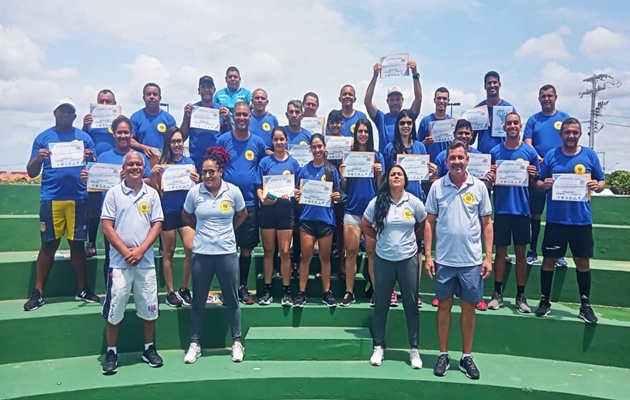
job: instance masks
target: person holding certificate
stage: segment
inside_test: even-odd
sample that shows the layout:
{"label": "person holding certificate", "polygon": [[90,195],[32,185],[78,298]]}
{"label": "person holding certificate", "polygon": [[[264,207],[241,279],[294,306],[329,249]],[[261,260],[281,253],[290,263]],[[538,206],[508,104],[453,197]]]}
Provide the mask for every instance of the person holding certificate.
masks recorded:
{"label": "person holding certificate", "polygon": [[527,277],[526,247],[530,240],[530,210],[529,185],[535,185],[538,174],[538,157],[536,151],[530,146],[521,141],[520,134],[522,126],[520,116],[516,113],[509,113],[506,117],[504,128],[507,136],[506,141],[494,147],[490,153],[492,157],[492,176],[494,183],[494,243],[496,247],[496,253],[494,263],[494,289],[491,300],[486,304],[490,310],[496,310],[503,305],[503,297],[502,292],[508,246],[513,242],[516,259],[516,274],[517,290],[515,306],[518,312],[525,313],[531,313],[525,294],[525,288]]}
{"label": "person holding certificate", "polygon": [[318,243],[323,291],[322,302],[329,307],[333,307],[337,305],[330,287],[331,264],[330,259],[333,233],[335,229],[335,221],[334,212],[331,202],[340,200],[340,191],[339,174],[337,170],[326,158],[326,145],[324,135],[314,134],[311,139],[310,145],[314,159],[301,169],[296,180],[295,196],[297,201],[318,200],[322,198],[322,185],[313,185],[317,191],[312,193],[302,192],[302,186],[308,181],[325,182],[333,185],[328,198],[323,206],[307,204],[302,207],[300,230],[301,252],[299,290],[293,304],[294,307],[304,307],[306,300],[305,291],[309,276],[309,269],[313,254],[315,243]]}
{"label": "person holding certificate", "polygon": [[[366,119],[359,119],[355,127],[353,148],[348,157],[358,152],[371,154],[371,177],[344,177],[347,165],[345,163],[340,166],[341,177],[340,184],[342,189],[346,193],[345,214],[343,218],[343,231],[345,248],[346,268],[346,291],[340,305],[347,306],[355,302],[354,287],[361,233],[360,226],[361,217],[371,200],[376,197],[377,191],[382,182],[384,161],[382,156],[374,147],[374,136],[372,124]],[[366,248],[368,256],[368,268],[372,286],[374,288],[374,275],[375,241],[370,237],[365,235]]]}
{"label": "person holding certificate", "polygon": [[387,174],[387,178],[379,188],[377,197],[370,201],[360,222],[361,230],[376,243],[374,267],[375,294],[375,303],[373,319],[373,354],[369,362],[375,366],[380,366],[384,357],[385,336],[390,294],[398,280],[406,319],[410,351],[409,358],[412,369],[422,369],[422,361],[418,352],[420,324],[419,311],[417,306],[419,285],[419,264],[417,236],[422,236],[424,221],[427,215],[423,203],[414,195],[406,191],[408,183],[407,175],[402,165],[392,165]]}
{"label": "person holding certificate", "polygon": [[[189,227],[195,230],[192,253],[192,269],[193,299],[190,320],[190,334],[191,342],[184,359],[185,364],[193,364],[201,355],[201,339],[204,314],[207,296],[214,276],[218,278],[233,340],[231,355],[234,362],[241,362],[244,357],[244,349],[241,343],[241,314],[238,291],[239,276],[239,265],[236,250],[236,240],[235,231],[246,219],[248,214],[245,201],[238,187],[223,180],[224,169],[231,161],[230,153],[223,147],[216,146],[209,148],[201,172],[202,182],[193,187],[188,193],[183,207],[182,218]],[[235,114],[238,114],[238,103],[235,107]]]}
{"label": "person holding certificate", "polygon": [[[458,119],[453,133],[454,139],[464,142],[466,144],[468,153],[481,154],[476,148],[470,146],[474,133],[471,123],[465,119]],[[437,175],[434,179],[440,178],[448,174],[447,155],[447,148],[438,154],[435,159],[435,163],[437,167]]]}
{"label": "person holding certificate", "polygon": [[[353,86],[349,85],[344,85],[340,91],[339,100],[341,104],[341,108],[343,124],[341,132],[343,136],[352,137],[353,135],[356,122],[361,118],[367,118],[367,116],[362,112],[353,108],[354,104],[356,101],[356,92]],[[331,132],[327,130],[326,134],[329,135]]]}
{"label": "person holding certificate", "polygon": [[[179,127],[171,127],[165,133],[165,139],[160,158],[151,171],[151,186],[161,192],[161,203],[164,214],[164,220],[161,234],[163,255],[162,263],[167,293],[165,300],[166,304],[173,307],[188,306],[192,305],[192,298],[188,287],[191,277],[191,262],[194,230],[186,224],[182,218],[183,205],[189,189],[166,191],[162,184],[165,169],[170,165],[194,165],[193,159],[183,155],[183,135]],[[181,287],[175,293],[173,283],[173,260],[176,244],[176,231],[178,232],[182,241],[185,253],[183,278]],[[199,180],[199,175],[194,168],[190,175],[190,180],[196,184]]]}
{"label": "person holding certificate", "polygon": [[[271,293],[271,286],[276,248],[276,240],[279,248],[283,289],[282,306],[289,307],[293,305],[292,297],[290,292],[291,266],[290,247],[294,224],[294,214],[292,200],[296,177],[300,169],[298,162],[285,151],[288,138],[284,127],[275,127],[272,133],[272,140],[274,147],[274,152],[261,160],[259,167],[257,195],[261,205],[259,212],[259,222],[264,252],[264,266],[263,273],[265,289],[259,300],[259,305],[269,305],[273,300]],[[270,181],[282,177],[291,177],[287,183],[291,185],[280,193],[272,191]],[[285,192],[289,189],[290,193]]]}
{"label": "person holding certificate", "polygon": [[[301,127],[301,121],[303,117],[302,102],[298,100],[291,100],[287,103],[286,114],[288,125],[284,126],[286,132],[288,136],[288,145],[309,145],[312,133]],[[269,141],[267,144],[268,149],[273,150],[273,145]],[[290,146],[289,147],[290,152]]]}
{"label": "person holding certificate", "polygon": [[[550,299],[554,270],[558,258],[564,257],[569,245],[576,267],[576,273],[581,305],[578,317],[589,323],[596,323],[598,320],[591,307],[589,301],[591,285],[590,258],[593,257],[594,244],[589,196],[589,191],[602,192],[605,187],[605,177],[597,155],[593,149],[578,145],[582,133],[581,124],[576,118],[570,117],[561,123],[560,134],[563,146],[552,149],[545,155],[536,185],[539,191],[547,193],[547,217],[542,247],[543,251],[543,260],[541,272],[541,299],[535,312],[536,316],[542,317],[548,315],[551,309]],[[572,182],[587,175],[585,187],[576,187]],[[573,201],[573,196],[568,195],[580,192],[579,201]],[[561,184],[562,181],[570,183],[565,186]],[[571,197],[571,201],[565,200]]]}

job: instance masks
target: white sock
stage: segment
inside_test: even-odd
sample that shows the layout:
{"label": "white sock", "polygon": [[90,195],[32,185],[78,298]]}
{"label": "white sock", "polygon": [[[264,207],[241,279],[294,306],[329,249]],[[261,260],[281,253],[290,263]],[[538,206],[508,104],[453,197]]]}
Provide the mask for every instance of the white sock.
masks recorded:
{"label": "white sock", "polygon": [[107,347],[107,352],[111,351],[110,350],[114,352],[114,354],[117,354],[117,350],[116,346],[112,347]]}
{"label": "white sock", "polygon": [[440,352],[439,355],[447,355],[448,357],[448,352]]}
{"label": "white sock", "polygon": [[468,357],[472,357],[472,355],[470,354],[462,354],[462,358],[460,359],[463,359]]}
{"label": "white sock", "polygon": [[150,346],[153,346],[153,342],[149,343],[145,343],[144,345],[144,349],[145,351],[149,349]]}

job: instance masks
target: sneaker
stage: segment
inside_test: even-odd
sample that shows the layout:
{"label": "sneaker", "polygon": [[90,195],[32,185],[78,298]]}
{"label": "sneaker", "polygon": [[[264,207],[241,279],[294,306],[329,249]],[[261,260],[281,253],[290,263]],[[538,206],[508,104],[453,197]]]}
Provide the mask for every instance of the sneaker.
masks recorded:
{"label": "sneaker", "polygon": [[593,324],[598,322],[598,319],[591,307],[591,306],[587,304],[581,306],[580,309],[578,317],[585,321],[587,323],[591,323]]}
{"label": "sneaker", "polygon": [[112,375],[117,373],[117,354],[113,350],[109,350],[106,354],[102,366],[102,375]]}
{"label": "sneaker", "polygon": [[305,292],[301,291],[299,291],[293,303],[293,307],[296,307],[303,308],[306,303],[307,299],[306,300]]}
{"label": "sneaker", "polygon": [[180,287],[176,293],[176,294],[182,302],[183,306],[191,306],[192,304],[192,298],[190,290],[188,288],[184,289]]}
{"label": "sneaker", "polygon": [[423,365],[418,349],[411,349],[410,353],[409,354],[409,358],[412,370],[413,369],[421,369]]}
{"label": "sneaker", "polygon": [[398,305],[398,303],[397,294],[394,292],[393,291],[390,300],[390,307],[397,307]]}
{"label": "sneaker", "polygon": [[531,309],[528,304],[526,298],[524,294],[520,294],[516,299],[516,307],[518,312],[523,313],[531,313]]}
{"label": "sneaker", "polygon": [[172,292],[168,292],[165,299],[165,303],[170,306],[173,307],[181,307],[183,304],[182,300],[177,296],[175,292],[171,291]]}
{"label": "sneaker", "polygon": [[417,304],[418,308],[422,308],[423,303],[420,294],[418,294],[418,300]]}
{"label": "sneaker", "polygon": [[100,298],[92,292],[88,286],[86,284],[82,290],[78,291],[75,297],[75,300],[84,301],[90,303],[98,303],[100,302]]}
{"label": "sneaker", "polygon": [[476,309],[480,311],[486,311],[488,308],[488,306],[484,300],[483,299],[479,301],[476,306]]}
{"label": "sneaker", "polygon": [[373,366],[379,366],[381,365],[384,358],[384,350],[382,346],[374,346],[373,351],[373,353],[370,359],[370,364]]}
{"label": "sneaker", "polygon": [[191,364],[195,362],[201,355],[201,349],[199,344],[194,342],[192,342],[189,347],[184,359],[185,364]]}
{"label": "sneaker", "polygon": [[538,262],[538,256],[535,250],[531,249],[527,252],[526,257],[526,263],[531,266],[532,265],[537,262]]}
{"label": "sneaker", "polygon": [[273,300],[273,298],[270,291],[269,290],[265,290],[263,293],[263,295],[259,300],[259,305],[270,305]]}
{"label": "sneaker", "polygon": [[158,354],[154,346],[152,345],[142,353],[142,357],[141,357],[143,361],[149,364],[149,366],[153,368],[157,368],[163,366],[163,360]]}
{"label": "sneaker", "polygon": [[332,292],[333,291],[327,290],[329,291],[324,292],[322,298],[322,303],[326,304],[329,308],[336,307],[337,303]]}
{"label": "sneaker", "polygon": [[285,292],[281,300],[281,305],[284,307],[292,307],[293,305],[292,297],[291,296],[290,292]]}
{"label": "sneaker", "polygon": [[243,346],[240,341],[236,341],[233,345],[231,351],[232,362],[242,362],[244,358],[244,354],[245,350]]}
{"label": "sneaker", "polygon": [[354,294],[350,291],[346,290],[345,294],[340,304],[342,307],[346,307],[356,302],[356,300]]}
{"label": "sneaker", "polygon": [[94,243],[88,243],[85,248],[86,258],[90,258],[97,255],[97,251]]}
{"label": "sneaker", "polygon": [[560,257],[556,262],[556,267],[559,267],[564,268],[568,267],[568,263],[564,257]]}
{"label": "sneaker", "polygon": [[551,305],[549,301],[545,299],[541,299],[535,311],[535,315],[538,317],[543,317],[548,315],[551,311]]}
{"label": "sneaker", "polygon": [[492,297],[490,301],[487,305],[487,308],[493,310],[498,310],[503,304],[503,299],[502,294],[498,293],[497,291],[493,292]]}
{"label": "sneaker", "polygon": [[459,364],[459,368],[467,377],[471,379],[476,380],[480,378],[480,374],[471,356],[469,356],[461,359]]}
{"label": "sneaker", "polygon": [[241,303],[248,305],[252,305],[256,302],[254,300],[250,295],[247,287],[243,285],[242,284],[239,288],[238,293],[239,299]]}
{"label": "sneaker", "polygon": [[373,293],[372,296],[370,298],[370,307],[374,308],[375,306],[375,301]]}
{"label": "sneaker", "polygon": [[431,303],[432,307],[439,307],[439,300],[435,297],[434,297]]}
{"label": "sneaker", "polygon": [[439,354],[438,358],[434,367],[434,371],[433,372],[435,376],[445,376],[450,368],[450,357],[446,354]]}
{"label": "sneaker", "polygon": [[32,292],[30,299],[24,304],[24,310],[27,311],[32,311],[37,309],[43,305],[45,303],[40,291],[39,290],[35,288]]}

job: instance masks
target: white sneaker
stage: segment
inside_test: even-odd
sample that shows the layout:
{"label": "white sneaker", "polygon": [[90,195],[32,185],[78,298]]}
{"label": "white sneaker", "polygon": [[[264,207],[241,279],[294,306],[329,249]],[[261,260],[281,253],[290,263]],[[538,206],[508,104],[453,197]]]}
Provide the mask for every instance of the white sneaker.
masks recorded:
{"label": "white sneaker", "polygon": [[242,362],[244,357],[244,352],[245,350],[240,341],[235,341],[232,347],[231,355],[232,353],[232,361],[235,362]]}
{"label": "white sneaker", "polygon": [[371,365],[375,366],[379,366],[381,365],[384,358],[384,350],[382,346],[374,346],[373,351],[373,353],[370,359],[370,361]]}
{"label": "white sneaker", "polygon": [[419,353],[418,349],[411,349],[409,354],[409,358],[412,370],[413,369],[421,369],[423,365],[423,363]]}
{"label": "white sneaker", "polygon": [[195,362],[201,355],[201,349],[198,343],[191,343],[183,361],[187,364],[191,364]]}

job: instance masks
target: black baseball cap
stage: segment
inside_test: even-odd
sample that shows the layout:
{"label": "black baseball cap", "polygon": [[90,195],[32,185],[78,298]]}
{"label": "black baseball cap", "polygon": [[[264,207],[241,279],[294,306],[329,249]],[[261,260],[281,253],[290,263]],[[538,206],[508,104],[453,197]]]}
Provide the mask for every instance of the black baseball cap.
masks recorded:
{"label": "black baseball cap", "polygon": [[203,84],[209,84],[213,86],[213,87],[215,86],[213,78],[207,75],[203,75],[199,80],[199,86],[201,86]]}

